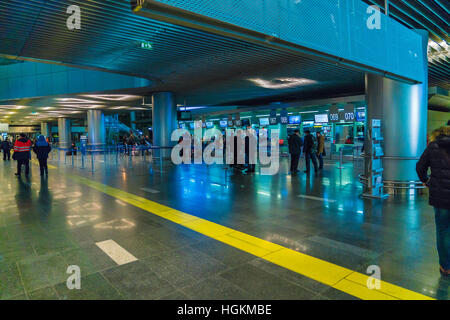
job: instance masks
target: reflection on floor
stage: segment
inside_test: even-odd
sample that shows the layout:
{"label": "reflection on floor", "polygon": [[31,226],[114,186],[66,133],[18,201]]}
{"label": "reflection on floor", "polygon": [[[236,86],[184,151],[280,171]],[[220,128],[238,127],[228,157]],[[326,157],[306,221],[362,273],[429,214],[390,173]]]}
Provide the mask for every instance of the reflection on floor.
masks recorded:
{"label": "reflection on floor", "polygon": [[[355,178],[361,167],[361,163],[346,163],[342,171],[331,161],[319,176],[300,174],[296,178],[286,174],[287,163],[283,162],[280,174],[273,176],[234,174],[220,166],[165,166],[142,164],[102,163],[93,174],[86,169],[76,169],[55,160],[48,180],[41,180],[36,166],[29,181],[13,177],[13,162],[1,162],[0,255],[0,299],[351,299],[355,297],[288,270],[144,211],[114,197],[90,188],[70,178],[70,174],[79,175],[184,212],[365,274],[369,265],[380,265],[383,280],[438,299],[448,299],[450,281],[441,278],[438,269],[432,208],[428,206],[426,197],[415,199],[391,198],[383,202],[358,198],[362,188]],[[82,278],[80,290],[69,290],[65,282],[70,275],[66,273],[68,265],[79,265]],[[136,261],[128,263],[119,263],[129,253]],[[112,240],[115,244],[101,247],[97,243]]]}

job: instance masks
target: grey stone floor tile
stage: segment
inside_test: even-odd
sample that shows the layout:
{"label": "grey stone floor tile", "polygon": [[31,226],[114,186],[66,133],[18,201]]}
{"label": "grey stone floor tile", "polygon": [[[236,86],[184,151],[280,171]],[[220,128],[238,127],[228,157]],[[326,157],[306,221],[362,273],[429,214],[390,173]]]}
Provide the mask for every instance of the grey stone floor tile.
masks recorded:
{"label": "grey stone floor tile", "polygon": [[198,283],[188,287],[183,288],[180,290],[192,299],[197,300],[245,300],[256,299],[251,293],[245,291],[231,282],[219,276],[215,276],[201,281]]}
{"label": "grey stone floor tile", "polygon": [[251,265],[247,264],[233,269],[221,274],[221,276],[244,290],[253,294],[256,299],[285,300],[308,300],[313,298],[317,293],[301,287]]}
{"label": "grey stone floor tile", "polygon": [[81,289],[68,289],[66,283],[61,283],[55,286],[58,295],[61,300],[122,300],[123,297],[114,286],[99,273],[95,273],[81,278]]}

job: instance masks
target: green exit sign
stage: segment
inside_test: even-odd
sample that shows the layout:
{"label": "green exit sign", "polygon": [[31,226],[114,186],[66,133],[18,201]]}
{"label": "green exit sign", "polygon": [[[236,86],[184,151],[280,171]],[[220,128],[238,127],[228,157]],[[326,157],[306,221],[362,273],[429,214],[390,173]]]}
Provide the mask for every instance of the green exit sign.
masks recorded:
{"label": "green exit sign", "polygon": [[140,44],[140,47],[143,49],[152,50],[153,48],[153,47],[152,43],[146,41],[142,41]]}

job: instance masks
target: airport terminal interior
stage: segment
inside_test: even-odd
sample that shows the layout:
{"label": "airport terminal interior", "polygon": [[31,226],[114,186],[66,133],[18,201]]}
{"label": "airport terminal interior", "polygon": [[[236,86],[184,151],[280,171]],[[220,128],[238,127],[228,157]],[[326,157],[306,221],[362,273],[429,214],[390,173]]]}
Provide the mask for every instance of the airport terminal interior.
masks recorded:
{"label": "airport terminal interior", "polygon": [[[1,0],[0,9],[0,300],[450,300],[450,269],[446,271],[437,249],[435,210],[429,202],[430,191],[416,173],[416,165],[438,129],[450,131],[450,66],[449,61],[450,3],[443,0],[305,0],[181,1],[173,0],[35,1]],[[447,221],[447,259],[450,253]]]}

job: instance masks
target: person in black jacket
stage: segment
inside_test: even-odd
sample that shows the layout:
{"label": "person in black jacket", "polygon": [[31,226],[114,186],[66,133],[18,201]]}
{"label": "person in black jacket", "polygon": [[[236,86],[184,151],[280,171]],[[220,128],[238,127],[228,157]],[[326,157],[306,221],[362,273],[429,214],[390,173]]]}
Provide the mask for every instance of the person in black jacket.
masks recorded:
{"label": "person in black jacket", "polygon": [[315,143],[311,134],[309,130],[305,131],[306,134],[304,140],[304,148],[303,150],[305,154],[306,168],[305,173],[309,173],[310,171],[310,159],[312,160],[315,172],[316,174],[318,170],[318,165],[315,153]]}
{"label": "person in black jacket", "polygon": [[[422,155],[416,166],[416,170],[420,180],[429,188],[429,204],[434,207],[435,213],[437,244],[437,248],[439,255],[440,271],[443,276],[450,276],[450,126],[445,126],[434,131],[430,139],[430,143]],[[432,168],[430,178],[428,175],[428,168]]]}
{"label": "person in black jacket", "polygon": [[36,154],[39,162],[40,170],[40,175],[43,176],[44,174],[48,175],[48,168],[47,163],[48,155],[51,150],[50,146],[43,135],[40,135],[38,139],[38,140],[33,148],[33,150]]}
{"label": "person in black jacket", "polygon": [[303,145],[303,142],[300,136],[300,132],[298,129],[294,129],[294,134],[289,137],[288,142],[289,152],[291,156],[291,160],[290,171],[293,176],[297,175],[298,171],[298,166],[301,154],[301,149]]}
{"label": "person in black jacket", "polygon": [[6,161],[6,158],[9,162],[10,160],[10,155],[11,145],[8,138],[4,138],[6,139],[2,141],[1,146],[1,150],[3,150],[3,160]]}

